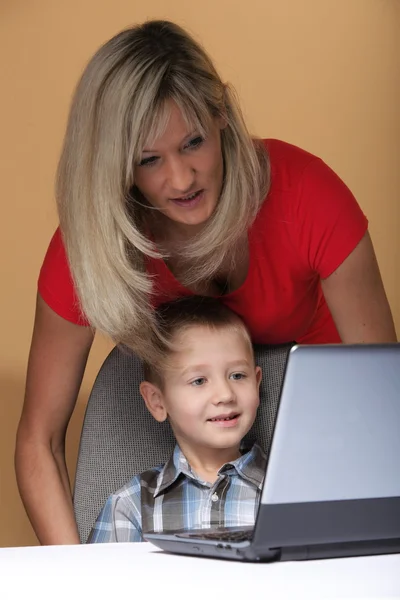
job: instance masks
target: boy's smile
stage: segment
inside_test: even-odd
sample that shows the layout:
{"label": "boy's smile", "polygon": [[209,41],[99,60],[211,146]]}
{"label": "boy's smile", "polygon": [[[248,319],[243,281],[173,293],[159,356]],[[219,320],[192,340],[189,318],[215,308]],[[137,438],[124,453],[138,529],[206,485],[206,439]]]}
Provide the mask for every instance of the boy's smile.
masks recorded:
{"label": "boy's smile", "polygon": [[236,426],[240,417],[240,413],[232,412],[233,413],[219,415],[214,417],[207,420],[217,426],[224,427],[231,427]]}

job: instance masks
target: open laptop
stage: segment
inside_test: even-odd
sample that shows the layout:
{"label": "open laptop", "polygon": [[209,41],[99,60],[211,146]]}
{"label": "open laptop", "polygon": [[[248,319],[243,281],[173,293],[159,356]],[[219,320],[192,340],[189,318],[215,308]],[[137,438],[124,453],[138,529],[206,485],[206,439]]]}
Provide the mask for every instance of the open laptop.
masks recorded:
{"label": "open laptop", "polygon": [[297,560],[400,552],[400,344],[386,345],[356,345],[294,346],[289,353],[256,524],[251,528],[206,529],[166,534],[154,533],[145,534],[145,539],[167,551],[181,554],[250,561]]}

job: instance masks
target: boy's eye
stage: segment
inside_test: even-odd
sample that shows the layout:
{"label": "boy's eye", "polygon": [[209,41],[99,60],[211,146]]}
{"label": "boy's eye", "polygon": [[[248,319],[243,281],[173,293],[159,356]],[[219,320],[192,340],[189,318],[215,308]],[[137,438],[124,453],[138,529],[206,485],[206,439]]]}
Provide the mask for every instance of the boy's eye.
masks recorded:
{"label": "boy's eye", "polygon": [[206,382],[206,381],[205,377],[199,377],[191,382],[191,385],[196,387],[201,386]]}
{"label": "boy's eye", "polygon": [[156,160],[157,162],[157,157],[155,156],[150,156],[152,157],[147,157],[142,159],[139,164],[139,166],[149,166],[155,164]]}
{"label": "boy's eye", "polygon": [[236,381],[239,380],[244,379],[246,376],[246,374],[238,372],[236,373],[232,373],[230,376],[230,378]]}
{"label": "boy's eye", "polygon": [[187,148],[195,148],[201,145],[204,141],[204,139],[200,136],[198,136],[189,141],[189,143],[184,147]]}

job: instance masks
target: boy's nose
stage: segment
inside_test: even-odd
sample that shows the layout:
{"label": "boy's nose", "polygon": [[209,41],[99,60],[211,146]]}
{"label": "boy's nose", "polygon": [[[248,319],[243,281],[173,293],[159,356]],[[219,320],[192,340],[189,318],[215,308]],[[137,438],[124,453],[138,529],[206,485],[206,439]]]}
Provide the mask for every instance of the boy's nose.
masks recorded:
{"label": "boy's nose", "polygon": [[218,384],[215,390],[214,397],[214,404],[229,403],[234,401],[235,397],[234,391],[227,381],[223,381]]}

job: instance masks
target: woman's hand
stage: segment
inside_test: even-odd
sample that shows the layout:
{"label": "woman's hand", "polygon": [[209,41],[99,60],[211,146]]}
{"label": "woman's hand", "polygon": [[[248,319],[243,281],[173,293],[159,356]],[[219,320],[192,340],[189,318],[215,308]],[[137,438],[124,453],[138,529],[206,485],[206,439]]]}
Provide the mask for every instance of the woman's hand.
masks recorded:
{"label": "woman's hand", "polygon": [[69,480],[65,460],[65,436],[68,424],[75,405],[93,338],[92,329],[73,324],[60,317],[38,295],[34,329],[29,359],[25,400],[18,430],[15,459],[17,478],[20,493],[27,512],[39,541],[43,544],[65,544],[80,543],[74,515]]}
{"label": "woman's hand", "polygon": [[398,342],[391,312],[384,288],[370,236],[367,232],[355,249],[329,277],[322,281],[322,288],[328,305],[342,341],[347,344],[366,343],[383,343]]}

